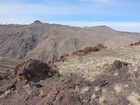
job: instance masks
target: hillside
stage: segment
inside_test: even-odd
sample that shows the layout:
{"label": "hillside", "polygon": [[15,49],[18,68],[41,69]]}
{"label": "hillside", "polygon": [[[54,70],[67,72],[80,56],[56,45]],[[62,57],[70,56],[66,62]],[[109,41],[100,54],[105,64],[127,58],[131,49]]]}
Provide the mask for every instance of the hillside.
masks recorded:
{"label": "hillside", "polygon": [[94,81],[97,77],[103,73],[104,73],[105,68],[106,68],[116,60],[121,60],[119,61],[127,62],[132,64],[132,68],[130,69],[136,70],[137,68],[139,72],[140,58],[140,46],[136,46],[138,47],[128,47],[113,49],[103,49],[100,51],[91,53],[87,55],[82,57],[76,56],[71,56],[67,58],[67,61],[63,62],[56,62],[55,64],[59,67],[59,71],[61,74],[68,75],[71,73],[76,74],[82,76],[87,79],[89,80],[93,80]]}
{"label": "hillside", "polygon": [[74,27],[66,25],[62,25],[54,24],[43,23],[39,21],[35,21],[34,23],[27,25],[0,25],[0,56],[4,57],[8,57],[18,59],[27,59],[34,58],[45,61],[51,61],[49,60],[56,61],[61,55],[66,54],[70,54],[73,52],[83,48],[87,46],[94,46],[98,44],[102,44],[107,47],[109,48],[113,48],[113,49],[121,47],[128,46],[132,43],[136,42],[140,39],[140,35],[139,33],[135,33],[123,32],[117,31],[106,26],[99,26],[86,28]]}
{"label": "hillside", "polygon": [[[59,105],[140,105],[140,88],[139,90],[140,84],[140,56],[139,54],[140,50],[140,46],[132,46],[130,47],[121,48],[113,49],[103,49],[96,52],[92,52],[87,55],[81,57],[74,55],[68,56],[67,61],[63,62],[57,62],[53,65],[57,65],[57,69],[53,69],[45,63],[41,61],[33,59],[22,63],[17,61],[17,66],[15,66],[14,70],[0,72],[0,105]],[[3,58],[3,61],[8,62],[8,61],[15,65],[12,61]],[[4,63],[1,60],[0,63]]]}

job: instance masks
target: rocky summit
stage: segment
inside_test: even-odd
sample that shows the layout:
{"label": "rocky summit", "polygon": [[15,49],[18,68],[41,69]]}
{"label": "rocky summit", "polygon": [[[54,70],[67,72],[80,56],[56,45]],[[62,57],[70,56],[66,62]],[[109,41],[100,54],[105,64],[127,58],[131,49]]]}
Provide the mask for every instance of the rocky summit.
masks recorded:
{"label": "rocky summit", "polygon": [[132,64],[131,63],[123,62],[119,60],[114,61],[114,63],[107,65],[103,73],[97,76],[97,78],[93,81],[87,80],[82,77],[79,76],[74,74],[64,75],[60,75],[58,70],[54,70],[47,64],[42,62],[42,61],[37,60],[33,59],[35,60],[30,60],[22,63],[16,66],[14,72],[6,71],[8,72],[4,74],[0,74],[0,104],[3,105],[130,105],[128,104],[135,105],[139,105],[140,103],[139,98],[140,100],[139,92],[140,94],[139,86],[140,88],[140,81],[139,83],[140,77],[140,70],[139,66],[137,69],[132,68]]}

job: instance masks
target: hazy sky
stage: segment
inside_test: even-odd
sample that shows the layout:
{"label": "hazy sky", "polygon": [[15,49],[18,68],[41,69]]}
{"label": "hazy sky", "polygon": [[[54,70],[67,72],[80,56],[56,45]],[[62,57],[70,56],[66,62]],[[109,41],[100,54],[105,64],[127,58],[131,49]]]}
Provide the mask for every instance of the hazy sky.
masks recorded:
{"label": "hazy sky", "polygon": [[80,26],[88,26],[103,25],[107,25],[119,30],[132,31],[140,32],[140,0],[0,0],[0,22],[3,23],[30,23],[34,21],[35,20],[39,20],[44,22],[66,24]]}

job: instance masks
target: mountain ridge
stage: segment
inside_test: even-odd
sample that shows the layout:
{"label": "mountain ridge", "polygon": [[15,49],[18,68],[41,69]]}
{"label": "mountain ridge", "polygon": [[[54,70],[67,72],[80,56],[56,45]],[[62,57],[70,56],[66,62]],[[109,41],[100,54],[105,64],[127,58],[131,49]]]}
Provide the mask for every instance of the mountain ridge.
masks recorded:
{"label": "mountain ridge", "polygon": [[128,46],[132,43],[134,43],[140,40],[140,33],[125,32],[117,31],[107,26],[96,26],[89,28],[83,28],[66,25],[55,24],[43,23],[38,20],[28,25],[4,25],[0,26],[0,56],[5,57],[9,57],[19,59],[29,59],[33,58],[45,61],[47,61],[51,60],[56,61],[61,55],[66,54],[72,54],[73,52],[81,49],[88,46],[95,46],[98,44],[102,44],[108,48],[115,48]]}

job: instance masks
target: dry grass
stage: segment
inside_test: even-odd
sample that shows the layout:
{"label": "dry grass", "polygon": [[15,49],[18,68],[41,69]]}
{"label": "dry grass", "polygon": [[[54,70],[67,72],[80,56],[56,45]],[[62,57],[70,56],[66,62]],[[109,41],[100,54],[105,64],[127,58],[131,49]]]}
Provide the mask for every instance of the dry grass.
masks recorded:
{"label": "dry grass", "polygon": [[[133,68],[134,67],[137,67],[137,65],[140,65],[140,56],[139,58],[140,49],[138,47],[128,48],[124,48],[110,50],[107,49],[94,53],[91,54],[81,58],[75,57],[70,57],[68,61],[61,63],[63,62],[56,63],[59,69],[59,71],[61,74],[65,74],[74,73],[82,76],[87,79],[92,80],[94,80],[96,77],[104,72],[104,68],[106,68],[106,66],[104,65],[111,64],[116,60],[120,60],[124,62],[132,63]],[[118,74],[117,71],[114,75],[115,76],[119,75]],[[134,71],[136,71],[135,68]]]}
{"label": "dry grass", "polygon": [[120,94],[121,93],[123,88],[121,84],[116,84],[114,87],[114,88],[116,92],[116,94]]}
{"label": "dry grass", "polygon": [[6,90],[0,95],[0,99],[5,98],[11,93],[11,90],[9,89],[7,90]]}
{"label": "dry grass", "polygon": [[89,92],[90,88],[87,86],[85,87],[83,87],[80,91],[81,95],[82,94]]}
{"label": "dry grass", "polygon": [[140,95],[137,94],[133,92],[134,93],[129,94],[131,95],[127,97],[127,98],[130,103],[130,104],[135,105],[140,105]]}

